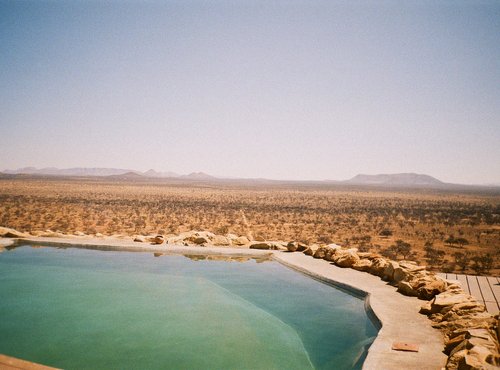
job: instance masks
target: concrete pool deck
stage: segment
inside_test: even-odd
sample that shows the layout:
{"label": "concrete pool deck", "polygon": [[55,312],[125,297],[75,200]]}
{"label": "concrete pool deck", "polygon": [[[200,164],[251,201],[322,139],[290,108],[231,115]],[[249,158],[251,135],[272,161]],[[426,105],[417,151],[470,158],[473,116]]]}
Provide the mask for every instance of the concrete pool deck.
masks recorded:
{"label": "concrete pool deck", "polygon": [[[153,245],[118,239],[96,238],[50,238],[32,237],[12,240],[14,244],[26,244],[68,247],[75,246],[93,249],[172,254],[211,255],[241,257],[269,257],[289,267],[328,283],[348,290],[361,297],[365,297],[368,311],[373,313],[382,325],[376,339],[371,346],[363,366],[366,370],[379,369],[440,369],[445,367],[447,357],[443,352],[444,344],[442,332],[431,327],[431,321],[424,315],[418,313],[423,302],[414,297],[408,297],[396,292],[396,288],[383,281],[378,277],[348,268],[341,268],[321,259],[315,259],[302,253],[292,253],[285,251],[274,251],[243,248],[182,246],[166,244]],[[395,351],[391,348],[395,342],[414,344],[418,346],[418,352]],[[0,246],[4,244],[0,238]]]}
{"label": "concrete pool deck", "polygon": [[[419,314],[419,309],[423,302],[414,297],[408,297],[396,292],[396,288],[383,281],[377,276],[347,268],[342,268],[322,259],[315,259],[302,253],[279,252],[274,254],[274,259],[316,278],[344,288],[350,289],[366,295],[367,303],[382,325],[376,339],[371,346],[362,369],[384,369],[389,370],[396,369],[439,369],[444,368],[448,357],[443,353],[444,343],[442,334],[439,330],[432,328],[430,320],[424,315]],[[410,343],[418,345],[419,352],[392,351],[392,345],[396,342]]]}

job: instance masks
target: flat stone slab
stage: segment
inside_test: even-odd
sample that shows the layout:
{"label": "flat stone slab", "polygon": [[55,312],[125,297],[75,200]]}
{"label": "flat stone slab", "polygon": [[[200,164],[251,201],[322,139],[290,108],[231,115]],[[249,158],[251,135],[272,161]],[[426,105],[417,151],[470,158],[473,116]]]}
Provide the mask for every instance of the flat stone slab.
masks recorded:
{"label": "flat stone slab", "polygon": [[[363,366],[364,370],[397,370],[404,369],[408,370],[435,369],[444,368],[448,357],[443,353],[444,346],[443,335],[439,330],[432,328],[430,320],[425,315],[419,314],[419,308],[425,302],[414,297],[408,297],[396,292],[396,288],[383,281],[377,276],[347,268],[343,269],[321,259],[315,259],[302,253],[274,252],[274,258],[282,263],[319,279],[352,291],[356,294],[366,296],[366,302],[382,325],[377,337],[370,348]],[[410,343],[419,347],[417,352],[393,350],[393,342]]]}
{"label": "flat stone slab", "polygon": [[392,346],[392,349],[395,350],[413,352],[417,352],[419,351],[419,347],[418,344],[413,343],[401,342],[394,342]]}

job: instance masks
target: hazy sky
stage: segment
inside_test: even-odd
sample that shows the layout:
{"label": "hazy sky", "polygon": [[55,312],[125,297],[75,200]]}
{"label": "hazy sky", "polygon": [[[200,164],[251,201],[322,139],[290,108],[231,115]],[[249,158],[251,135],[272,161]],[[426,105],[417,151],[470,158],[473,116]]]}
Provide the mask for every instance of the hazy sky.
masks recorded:
{"label": "hazy sky", "polygon": [[380,2],[324,1],[174,1],[170,2],[100,1],[0,1],[0,169],[23,167],[112,167],[180,172],[203,171],[214,175],[284,179],[345,179],[360,173],[416,172],[429,174],[446,181],[464,183],[500,183],[500,1],[384,1]]}

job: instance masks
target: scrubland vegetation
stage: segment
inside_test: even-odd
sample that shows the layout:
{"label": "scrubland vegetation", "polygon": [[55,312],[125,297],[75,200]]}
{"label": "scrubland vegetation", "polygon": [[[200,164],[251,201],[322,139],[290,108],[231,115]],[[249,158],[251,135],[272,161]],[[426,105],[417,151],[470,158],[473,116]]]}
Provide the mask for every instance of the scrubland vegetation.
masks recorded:
{"label": "scrubland vegetation", "polygon": [[310,244],[328,244],[333,242],[345,246],[357,247],[362,251],[372,251],[397,259],[412,259],[438,270],[462,272],[499,274],[500,270],[500,197],[499,193],[472,191],[459,193],[446,191],[416,190],[384,190],[369,188],[353,188],[324,184],[257,184],[229,183],[131,182],[90,179],[0,179],[0,225],[28,232],[50,230],[71,233],[81,231],[90,234],[176,234],[190,230],[207,230],[219,234],[233,233],[254,239],[298,241]]}

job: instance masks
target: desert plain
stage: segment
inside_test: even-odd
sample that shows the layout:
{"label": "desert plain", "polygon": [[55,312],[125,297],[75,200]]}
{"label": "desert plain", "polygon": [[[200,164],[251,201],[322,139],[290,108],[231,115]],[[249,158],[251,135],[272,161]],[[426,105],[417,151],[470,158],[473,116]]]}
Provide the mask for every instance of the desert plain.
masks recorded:
{"label": "desert plain", "polygon": [[191,230],[209,231],[219,235],[231,234],[245,237],[250,241],[296,241],[310,245],[323,245],[334,243],[347,247],[354,247],[363,252],[375,252],[396,260],[412,260],[438,271],[496,275],[500,274],[500,192],[497,188],[465,187],[450,189],[412,188],[385,188],[366,186],[350,186],[324,182],[234,181],[186,181],[175,179],[78,178],[23,176],[11,176],[0,179],[0,225],[34,234],[49,231],[53,233],[120,236],[153,235],[173,236]]}

